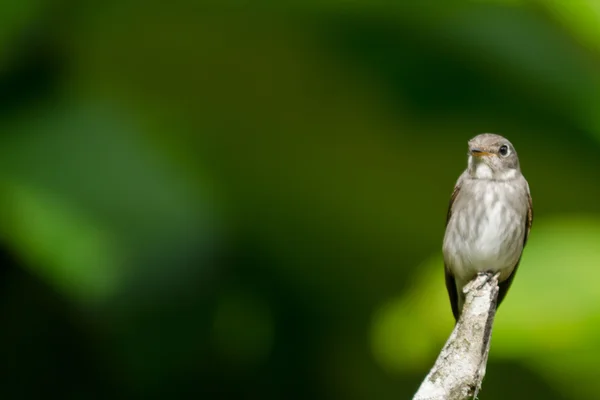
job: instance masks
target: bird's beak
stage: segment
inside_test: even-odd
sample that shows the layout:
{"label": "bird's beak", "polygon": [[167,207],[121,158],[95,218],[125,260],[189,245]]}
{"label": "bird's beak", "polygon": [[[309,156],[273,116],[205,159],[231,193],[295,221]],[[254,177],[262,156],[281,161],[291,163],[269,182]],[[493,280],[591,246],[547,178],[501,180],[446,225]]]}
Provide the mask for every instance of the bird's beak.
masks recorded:
{"label": "bird's beak", "polygon": [[493,154],[491,153],[483,150],[483,149],[475,147],[471,147],[470,150],[470,154],[475,157],[491,156]]}

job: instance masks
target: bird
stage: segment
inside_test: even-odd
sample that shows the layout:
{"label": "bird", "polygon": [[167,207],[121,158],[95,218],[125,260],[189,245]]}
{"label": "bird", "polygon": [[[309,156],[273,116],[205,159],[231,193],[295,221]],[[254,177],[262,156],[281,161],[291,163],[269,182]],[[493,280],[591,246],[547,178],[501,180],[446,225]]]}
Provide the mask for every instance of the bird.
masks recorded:
{"label": "bird", "polygon": [[445,281],[455,322],[459,320],[465,299],[462,288],[480,273],[499,274],[497,308],[505,297],[514,278],[533,223],[533,214],[532,201],[528,182],[522,174],[517,153],[512,143],[502,136],[491,133],[482,133],[468,141],[468,166],[459,177],[452,192],[446,216],[446,228],[442,246],[445,276]]}

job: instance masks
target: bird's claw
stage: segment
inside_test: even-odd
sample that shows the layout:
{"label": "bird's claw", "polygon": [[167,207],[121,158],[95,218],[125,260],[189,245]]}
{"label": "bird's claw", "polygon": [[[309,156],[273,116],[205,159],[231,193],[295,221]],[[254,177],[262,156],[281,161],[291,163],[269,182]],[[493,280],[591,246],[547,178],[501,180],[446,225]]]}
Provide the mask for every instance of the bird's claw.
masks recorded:
{"label": "bird's claw", "polygon": [[478,273],[478,277],[485,277],[485,279],[482,283],[478,288],[478,290],[480,289],[488,283],[494,278],[498,279],[500,275],[500,271],[495,273],[491,271],[483,271]]}

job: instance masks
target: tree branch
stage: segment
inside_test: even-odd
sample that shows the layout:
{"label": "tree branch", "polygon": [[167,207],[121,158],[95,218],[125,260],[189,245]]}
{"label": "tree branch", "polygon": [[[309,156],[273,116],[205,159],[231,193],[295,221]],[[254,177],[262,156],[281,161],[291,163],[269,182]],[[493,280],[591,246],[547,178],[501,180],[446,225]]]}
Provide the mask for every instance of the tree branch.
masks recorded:
{"label": "tree branch", "polygon": [[498,291],[498,273],[494,277],[489,273],[482,273],[465,286],[463,291],[466,295],[466,300],[460,318],[432,368],[412,400],[461,400],[476,397],[485,374],[496,307]]}

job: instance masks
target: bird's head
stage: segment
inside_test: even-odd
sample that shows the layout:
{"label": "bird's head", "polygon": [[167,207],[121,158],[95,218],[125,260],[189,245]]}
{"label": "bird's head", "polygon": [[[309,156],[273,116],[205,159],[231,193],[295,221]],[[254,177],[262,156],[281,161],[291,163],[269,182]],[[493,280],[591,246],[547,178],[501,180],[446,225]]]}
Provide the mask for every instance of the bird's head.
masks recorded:
{"label": "bird's head", "polygon": [[515,178],[520,172],[519,160],[514,146],[505,138],[499,135],[489,133],[485,133],[476,136],[468,142],[469,149],[468,158],[468,171],[472,178],[480,179],[509,180]]}

